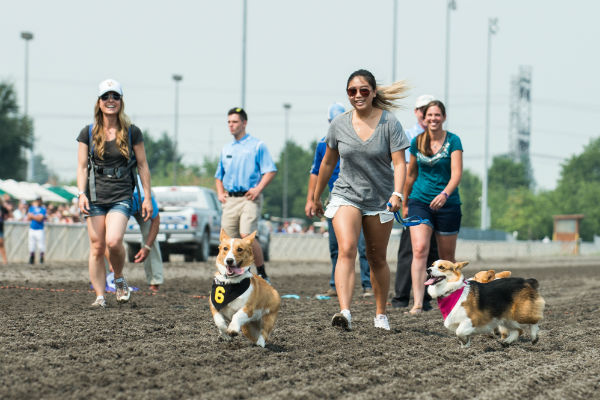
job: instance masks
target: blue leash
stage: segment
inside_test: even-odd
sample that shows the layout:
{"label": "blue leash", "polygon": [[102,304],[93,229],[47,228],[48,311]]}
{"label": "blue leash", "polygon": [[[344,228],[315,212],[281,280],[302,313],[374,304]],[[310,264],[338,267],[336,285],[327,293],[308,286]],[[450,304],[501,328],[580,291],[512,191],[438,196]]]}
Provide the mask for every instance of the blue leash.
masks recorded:
{"label": "blue leash", "polygon": [[[394,212],[393,213],[395,218],[397,222],[401,223],[403,226],[408,227],[431,222],[427,219],[424,219],[419,216],[411,216],[404,219],[401,216],[400,211],[396,211]],[[386,204],[390,207],[393,205],[389,202]]]}

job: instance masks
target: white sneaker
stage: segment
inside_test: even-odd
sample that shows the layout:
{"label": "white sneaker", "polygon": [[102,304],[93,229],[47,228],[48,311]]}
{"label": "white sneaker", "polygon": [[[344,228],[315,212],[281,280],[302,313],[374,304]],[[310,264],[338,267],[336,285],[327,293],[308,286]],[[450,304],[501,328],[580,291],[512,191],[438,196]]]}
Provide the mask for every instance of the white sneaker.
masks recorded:
{"label": "white sneaker", "polygon": [[116,296],[118,304],[119,303],[124,303],[129,301],[131,290],[128,286],[126,281],[124,277],[120,277],[122,278],[115,279]]}
{"label": "white sneaker", "polygon": [[376,328],[380,328],[386,330],[390,330],[389,322],[387,316],[383,314],[377,314],[375,318],[374,319],[374,327]]}
{"label": "white sneaker", "polygon": [[332,319],[332,326],[341,328],[342,329],[348,331],[352,330],[351,321],[351,317],[350,313],[345,313],[341,312],[335,314]]}
{"label": "white sneaker", "polygon": [[91,307],[94,308],[106,308],[106,302],[104,298],[99,299],[97,298],[94,303],[91,304]]}

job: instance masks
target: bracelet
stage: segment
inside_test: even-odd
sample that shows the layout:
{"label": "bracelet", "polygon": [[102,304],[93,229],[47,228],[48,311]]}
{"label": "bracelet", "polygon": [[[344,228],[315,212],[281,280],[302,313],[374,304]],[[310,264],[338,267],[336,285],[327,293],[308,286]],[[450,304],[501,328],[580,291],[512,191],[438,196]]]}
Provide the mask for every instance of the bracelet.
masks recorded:
{"label": "bracelet", "polygon": [[443,194],[446,198],[447,200],[449,196],[445,191],[443,191],[439,194]]}
{"label": "bracelet", "polygon": [[147,245],[149,244],[144,244],[144,248],[145,248],[149,251],[153,250],[152,249],[151,246]]}
{"label": "bracelet", "polygon": [[402,194],[398,192],[393,192],[392,195],[396,196],[403,202],[404,202],[404,198],[403,194]]}

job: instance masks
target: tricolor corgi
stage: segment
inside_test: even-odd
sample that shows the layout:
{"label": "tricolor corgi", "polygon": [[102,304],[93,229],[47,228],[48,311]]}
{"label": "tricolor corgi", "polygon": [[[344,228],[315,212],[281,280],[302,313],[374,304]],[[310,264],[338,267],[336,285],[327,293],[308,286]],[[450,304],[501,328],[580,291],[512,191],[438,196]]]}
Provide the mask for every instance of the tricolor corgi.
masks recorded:
{"label": "tricolor corgi", "polygon": [[432,298],[437,298],[439,307],[444,319],[444,326],[456,334],[463,347],[469,347],[471,336],[475,334],[490,333],[497,327],[502,337],[501,344],[507,345],[515,341],[519,335],[519,330],[528,328],[533,345],[538,342],[538,323],[543,317],[545,302],[536,289],[539,285],[536,279],[510,278],[499,279],[483,284],[472,280],[466,281],[463,276],[462,269],[468,262],[453,263],[445,260],[437,260],[427,270],[427,280],[425,284]]}
{"label": "tricolor corgi", "polygon": [[254,264],[254,258],[252,250],[252,243],[256,235],[256,231],[242,239],[229,237],[222,228],[220,236],[219,252],[216,261],[217,272],[213,283],[209,302],[214,321],[222,338],[228,341],[242,332],[251,342],[263,348],[273,328],[280,308],[280,297],[277,291],[262,278],[251,273],[250,269]]}

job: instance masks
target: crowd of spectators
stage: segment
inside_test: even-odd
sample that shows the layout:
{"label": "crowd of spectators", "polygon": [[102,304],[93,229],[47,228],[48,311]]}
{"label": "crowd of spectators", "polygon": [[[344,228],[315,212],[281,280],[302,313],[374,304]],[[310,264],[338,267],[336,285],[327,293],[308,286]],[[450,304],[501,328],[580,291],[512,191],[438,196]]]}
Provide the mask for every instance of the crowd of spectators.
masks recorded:
{"label": "crowd of spectators", "polygon": [[[76,202],[70,204],[72,205],[62,204],[55,204],[53,203],[43,204],[47,210],[47,223],[59,223],[70,224],[83,222],[80,216],[79,209]],[[27,213],[30,205],[31,204],[24,200],[17,200],[13,199],[5,193],[2,198],[3,200],[4,206],[9,212],[9,217],[7,221],[27,222]]]}

